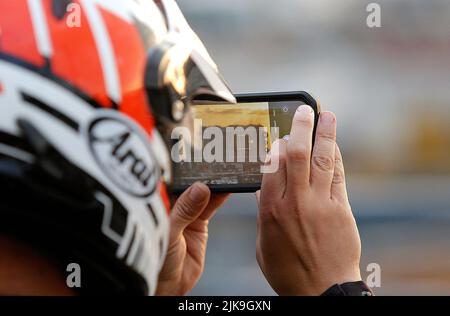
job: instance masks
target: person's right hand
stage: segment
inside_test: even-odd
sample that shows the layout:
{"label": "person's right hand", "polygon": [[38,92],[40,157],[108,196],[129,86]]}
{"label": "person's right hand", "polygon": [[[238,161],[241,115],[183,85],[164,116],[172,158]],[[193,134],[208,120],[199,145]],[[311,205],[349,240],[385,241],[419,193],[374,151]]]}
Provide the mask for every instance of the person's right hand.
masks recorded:
{"label": "person's right hand", "polygon": [[264,175],[261,191],[256,193],[260,210],[258,218],[257,260],[265,276],[272,287],[279,295],[319,295],[335,284],[361,280],[359,265],[361,250],[360,238],[347,195],[342,157],[336,142],[336,119],[333,113],[325,112],[321,114],[317,130],[315,145],[311,156],[314,114],[310,106],[302,106],[296,111],[289,140],[279,140],[275,142],[271,151],[270,160],[279,159],[279,167],[277,172]]}

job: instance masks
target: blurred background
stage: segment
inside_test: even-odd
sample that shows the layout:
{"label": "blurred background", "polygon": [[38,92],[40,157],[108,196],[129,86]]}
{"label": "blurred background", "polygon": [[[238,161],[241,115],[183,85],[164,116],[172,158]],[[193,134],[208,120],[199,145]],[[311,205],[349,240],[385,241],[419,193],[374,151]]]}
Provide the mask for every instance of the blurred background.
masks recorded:
{"label": "blurred background", "polygon": [[[371,1],[350,0],[177,0],[190,24],[203,40],[234,92],[254,92],[303,90],[313,93],[322,102],[322,109],[334,111],[338,117],[338,138],[345,159],[351,203],[358,222],[363,244],[362,271],[364,280],[369,273],[365,271],[369,262],[381,265],[381,288],[375,290],[378,295],[450,295],[450,18],[450,2],[446,0],[380,0],[382,28],[369,28],[365,22],[369,13],[365,9]],[[219,212],[211,224],[206,270],[193,295],[273,295],[257,265],[255,257],[256,203],[253,195],[234,195]]]}

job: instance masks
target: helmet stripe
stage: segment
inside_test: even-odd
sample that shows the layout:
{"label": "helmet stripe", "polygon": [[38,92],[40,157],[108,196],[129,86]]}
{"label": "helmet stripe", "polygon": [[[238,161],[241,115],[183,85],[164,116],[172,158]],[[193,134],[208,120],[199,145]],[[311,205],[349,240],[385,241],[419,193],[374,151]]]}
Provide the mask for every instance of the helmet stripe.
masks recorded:
{"label": "helmet stripe", "polygon": [[100,58],[106,89],[109,96],[114,102],[116,104],[120,104],[122,99],[118,72],[116,64],[115,56],[111,41],[100,11],[95,1],[84,0],[82,3],[86,13],[88,21],[91,27],[92,31]]}
{"label": "helmet stripe", "polygon": [[46,20],[44,9],[41,0],[28,0],[28,3],[32,21],[34,33],[36,38],[38,49],[41,55],[48,59],[50,59],[53,54],[52,44],[50,38],[48,26]]}

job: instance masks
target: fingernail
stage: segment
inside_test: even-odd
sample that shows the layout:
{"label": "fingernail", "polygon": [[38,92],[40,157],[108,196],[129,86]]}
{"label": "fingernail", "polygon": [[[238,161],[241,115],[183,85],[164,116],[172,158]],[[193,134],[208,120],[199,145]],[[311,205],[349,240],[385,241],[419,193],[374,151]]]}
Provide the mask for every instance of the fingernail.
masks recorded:
{"label": "fingernail", "polygon": [[300,116],[301,119],[305,120],[309,119],[309,118],[314,116],[314,113],[311,107],[307,105],[303,105],[297,108],[297,112]]}
{"label": "fingernail", "polygon": [[289,141],[290,135],[285,135],[283,138],[283,140],[288,141]]}
{"label": "fingernail", "polygon": [[335,115],[333,113],[329,112],[324,112],[320,115],[320,119],[323,124],[331,125],[332,124],[335,122]]}
{"label": "fingernail", "polygon": [[203,201],[205,196],[205,191],[202,186],[204,185],[197,183],[195,183],[191,188],[189,194],[189,198],[195,203],[199,203]]}

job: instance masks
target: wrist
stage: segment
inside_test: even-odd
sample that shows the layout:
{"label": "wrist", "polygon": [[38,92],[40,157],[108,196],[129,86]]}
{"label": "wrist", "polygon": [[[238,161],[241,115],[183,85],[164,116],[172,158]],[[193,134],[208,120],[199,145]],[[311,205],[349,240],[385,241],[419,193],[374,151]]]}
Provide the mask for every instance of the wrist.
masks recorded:
{"label": "wrist", "polygon": [[315,286],[311,287],[309,295],[315,296],[320,295],[325,292],[330,288],[336,285],[347,284],[353,283],[362,282],[361,274],[359,267],[346,272],[333,271],[335,272],[331,275],[331,271],[325,275],[320,279],[316,279]]}
{"label": "wrist", "polygon": [[359,269],[358,269],[353,272],[345,273],[333,273],[333,275],[328,274],[328,275],[317,273],[311,274],[302,278],[297,282],[293,283],[289,282],[290,286],[286,286],[286,284],[282,284],[282,286],[278,286],[273,287],[277,294],[281,296],[319,296],[335,285],[348,284],[346,283],[362,282],[361,275]]}
{"label": "wrist", "polygon": [[330,288],[336,285],[347,284],[353,283],[362,282],[361,274],[359,268],[355,269],[346,273],[334,273],[334,274],[322,279],[321,281],[316,282],[316,286],[312,287],[309,295],[315,296],[320,295],[325,292]]}

